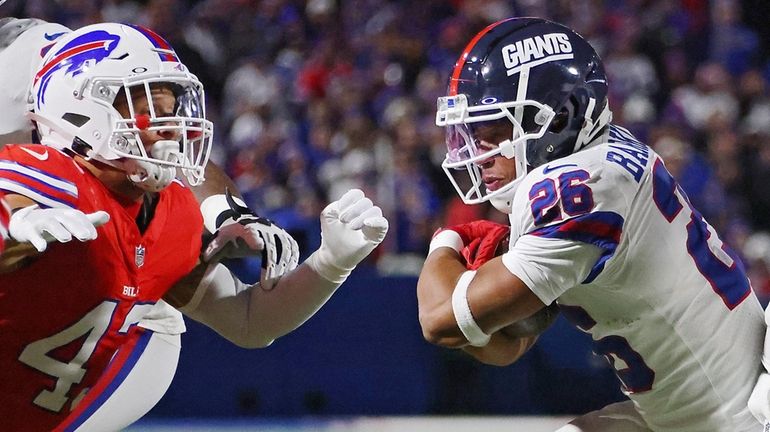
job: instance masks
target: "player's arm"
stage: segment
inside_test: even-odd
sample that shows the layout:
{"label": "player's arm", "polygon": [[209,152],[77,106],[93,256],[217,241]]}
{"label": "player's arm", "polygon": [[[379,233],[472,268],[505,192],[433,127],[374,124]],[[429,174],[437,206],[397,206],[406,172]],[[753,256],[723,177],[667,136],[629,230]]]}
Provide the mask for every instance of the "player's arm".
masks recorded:
{"label": "player's arm", "polygon": [[96,228],[109,221],[109,215],[103,211],[87,214],[73,208],[41,208],[38,203],[27,197],[19,194],[7,194],[5,198],[11,213],[8,228],[9,239],[6,243],[6,249],[0,258],[0,273],[10,272],[24,265],[28,260],[45,251],[49,242],[58,242],[65,243],[75,238],[81,241],[94,240],[98,236]]}
{"label": "player's arm", "polygon": [[[500,330],[532,315],[545,306],[520,279],[508,271],[500,257],[494,258],[481,266],[475,273],[467,271],[459,253],[450,247],[441,247],[429,254],[418,280],[417,288],[419,316],[424,336],[429,342],[446,347],[461,348],[481,361],[496,365],[510,364],[526,352],[536,340],[536,335],[514,337]],[[469,313],[463,316],[463,301]],[[454,296],[456,289],[460,294]],[[461,324],[467,328],[461,329]]]}
{"label": "player's arm", "polygon": [[288,333],[298,327],[320,309],[358,264],[383,240],[389,226],[381,211],[359,190],[352,190],[325,208],[321,214],[322,241],[320,247],[305,262],[267,286],[263,282],[253,285],[246,285],[239,280],[221,264],[210,265],[200,276],[200,281],[191,298],[183,305],[178,302],[180,297],[166,297],[186,315],[207,325],[239,346],[252,348],[268,346],[275,339]]}

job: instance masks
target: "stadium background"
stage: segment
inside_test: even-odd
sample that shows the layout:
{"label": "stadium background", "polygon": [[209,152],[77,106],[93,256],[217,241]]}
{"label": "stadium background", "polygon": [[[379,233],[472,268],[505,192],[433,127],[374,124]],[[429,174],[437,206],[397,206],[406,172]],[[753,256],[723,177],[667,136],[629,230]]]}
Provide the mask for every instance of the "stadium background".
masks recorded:
{"label": "stadium background", "polygon": [[[560,319],[522,361],[508,368],[485,367],[461,354],[428,346],[422,339],[416,317],[415,278],[434,228],[483,217],[504,222],[505,218],[487,206],[466,207],[459,201],[439,166],[443,153],[443,132],[433,125],[436,99],[445,89],[446,77],[465,43],[486,24],[510,16],[540,16],[562,22],[587,37],[604,59],[610,81],[610,102],[616,120],[658,151],[694,203],[731,246],[740,251],[763,305],[770,299],[770,71],[770,3],[765,0],[520,0],[401,0],[145,0],[10,0],[0,7],[0,16],[37,17],[75,28],[98,21],[134,22],[151,27],[170,41],[181,58],[205,84],[209,117],[216,123],[214,158],[235,180],[250,205],[294,234],[306,255],[319,244],[318,215],[323,206],[349,188],[360,187],[382,207],[392,226],[388,239],[316,316],[300,329],[263,350],[245,351],[189,320],[177,377],[161,403],[134,430],[201,429],[258,430],[431,430],[425,423],[366,423],[366,416],[417,416],[454,414],[559,416],[585,412],[622,397],[606,361],[591,354],[588,340]],[[533,424],[490,419],[470,427],[537,430]],[[231,263],[246,280],[257,277],[247,264]],[[431,422],[443,431],[464,424]],[[345,423],[335,423],[337,416],[357,416]]]}

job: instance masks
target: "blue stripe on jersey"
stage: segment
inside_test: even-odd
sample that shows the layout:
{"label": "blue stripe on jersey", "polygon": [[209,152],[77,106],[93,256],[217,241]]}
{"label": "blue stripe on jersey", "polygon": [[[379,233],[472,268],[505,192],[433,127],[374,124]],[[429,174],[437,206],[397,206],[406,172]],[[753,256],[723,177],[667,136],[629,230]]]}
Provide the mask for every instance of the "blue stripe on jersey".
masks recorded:
{"label": "blue stripe on jersey", "polygon": [[583,283],[584,284],[592,282],[602,271],[607,260],[612,257],[620,241],[624,220],[619,214],[613,212],[599,211],[575,217],[560,223],[533,230],[527,234],[545,238],[554,238],[578,241],[599,247],[604,250]]}

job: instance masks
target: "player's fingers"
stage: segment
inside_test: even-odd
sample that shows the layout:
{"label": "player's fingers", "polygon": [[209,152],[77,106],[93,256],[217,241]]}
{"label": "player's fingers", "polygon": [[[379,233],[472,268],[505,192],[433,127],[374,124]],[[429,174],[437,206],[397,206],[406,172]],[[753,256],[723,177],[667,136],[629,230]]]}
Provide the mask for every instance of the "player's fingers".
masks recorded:
{"label": "player's fingers", "polygon": [[103,211],[95,211],[97,212],[90,213],[85,215],[88,220],[94,227],[98,227],[105,224],[110,220],[110,216],[107,212]]}
{"label": "player's fingers", "polygon": [[242,226],[243,233],[235,238],[241,238],[245,243],[248,247],[256,252],[263,250],[265,246],[265,242],[259,234],[259,230],[254,224],[250,224],[245,226],[238,224],[234,224],[230,226]]}
{"label": "player's fingers", "polygon": [[297,242],[290,236],[291,244],[291,259],[288,267],[286,272],[294,270],[298,266],[300,253],[299,252],[299,248]]}
{"label": "player's fingers", "polygon": [[362,233],[368,241],[379,244],[383,241],[387,233],[389,226],[387,219],[380,215],[375,217],[367,218],[363,223]]}
{"label": "player's fingers", "polygon": [[341,213],[351,205],[359,201],[365,197],[364,192],[359,189],[351,189],[344,194],[337,202],[337,208]]}
{"label": "player's fingers", "polygon": [[278,273],[277,276],[281,276],[287,272],[292,258],[292,252],[291,248],[292,238],[288,233],[282,232],[281,239],[281,244],[282,250],[280,260],[280,268],[277,269]]}
{"label": "player's fingers", "polygon": [[64,227],[58,218],[41,222],[39,232],[47,233],[49,235],[54,239],[59,242],[63,243],[68,242],[72,240],[72,235],[70,231]]}
{"label": "player's fingers", "polygon": [[44,237],[40,234],[36,232],[30,232],[27,237],[26,241],[32,244],[35,249],[39,252],[44,252],[47,248],[48,243]]}
{"label": "player's fingers", "polygon": [[57,218],[61,225],[76,238],[81,241],[86,241],[95,239],[97,235],[96,229],[84,213],[77,211],[68,212],[60,214]]}
{"label": "player's fingers", "polygon": [[381,217],[382,213],[381,209],[377,206],[373,206],[365,210],[359,215],[357,216],[348,223],[348,226],[353,229],[361,229],[364,225],[364,221],[370,218]]}
{"label": "player's fingers", "polygon": [[[352,204],[345,209],[341,211],[339,217],[340,221],[347,224],[354,220],[360,216],[366,211],[371,209],[373,205],[372,201],[368,198],[363,198]],[[360,220],[358,223],[358,227],[353,229],[360,229]]]}
{"label": "player's fingers", "polygon": [[262,234],[265,245],[266,258],[266,262],[263,262],[263,268],[265,268],[266,278],[271,279],[275,277],[276,263],[277,253],[275,239],[273,234],[268,232],[263,232]]}

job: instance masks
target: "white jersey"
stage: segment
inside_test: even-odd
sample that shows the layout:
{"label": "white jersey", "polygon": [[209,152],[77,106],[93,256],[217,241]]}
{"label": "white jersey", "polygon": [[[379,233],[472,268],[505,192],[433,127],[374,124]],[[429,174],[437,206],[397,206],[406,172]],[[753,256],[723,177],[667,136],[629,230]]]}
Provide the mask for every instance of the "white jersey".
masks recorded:
{"label": "white jersey", "polygon": [[[54,44],[57,38],[69,32],[69,29],[59,24],[32,19],[5,18],[0,20],[0,78],[0,110],[3,114],[0,118],[0,136],[20,133],[19,137],[31,135],[32,123],[24,116],[28,110],[28,97],[33,77],[48,48]],[[30,142],[29,138],[18,142]]]}
{"label": "white jersey", "polygon": [[622,388],[653,431],[696,431],[729,432],[756,430],[759,426],[745,406],[761,370],[761,356],[765,331],[763,312],[745,274],[742,264],[689,202],[656,153],[621,128],[612,126],[603,139],[586,149],[533,170],[521,183],[513,202],[511,248],[503,257],[503,263],[547,305],[556,300],[565,316],[594,339],[596,353],[606,356],[617,372]]}

